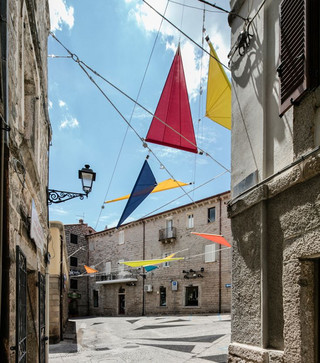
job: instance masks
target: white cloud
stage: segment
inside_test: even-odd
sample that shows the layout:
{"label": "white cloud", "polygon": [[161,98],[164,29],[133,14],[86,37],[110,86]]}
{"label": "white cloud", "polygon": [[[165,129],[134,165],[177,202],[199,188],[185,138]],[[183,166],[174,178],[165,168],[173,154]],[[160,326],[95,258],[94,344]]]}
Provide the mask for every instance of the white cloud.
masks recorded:
{"label": "white cloud", "polygon": [[52,101],[49,100],[48,102],[48,106],[49,110],[53,108],[53,104]]}
{"label": "white cloud", "polygon": [[79,123],[77,119],[71,116],[67,116],[60,124],[59,129],[72,128],[70,129],[79,127]]}
{"label": "white cloud", "polygon": [[61,107],[61,108],[66,106],[66,104],[63,100],[59,100],[59,107]]}
{"label": "white cloud", "polygon": [[[205,79],[208,71],[209,55],[201,51],[201,49],[188,39],[171,25],[168,21],[163,20],[160,31],[160,39],[165,45],[166,50],[175,53],[179,40],[181,45],[181,50],[190,101],[195,100],[199,94],[200,78],[202,78],[203,84],[203,88],[207,88]],[[182,16],[182,6],[170,2],[165,13],[165,8],[166,2],[160,2],[156,0],[148,0],[148,3],[157,10],[160,14],[164,14],[167,19],[179,28],[198,44],[201,44],[202,32],[201,33],[202,19],[202,11],[198,11],[193,9],[185,9]],[[132,8],[129,12],[129,18],[134,20],[148,35],[154,32],[158,32],[161,21],[161,17],[152,9],[144,3],[136,2],[132,0],[124,0],[128,3],[132,4]],[[228,61],[227,56],[229,49],[229,43],[223,38],[229,36],[222,33],[222,27],[210,18],[206,25],[208,33],[220,59],[226,65]],[[209,49],[205,41],[204,48]]]}
{"label": "white cloud", "polygon": [[74,8],[71,6],[68,7],[65,0],[49,0],[50,18],[51,27],[51,31],[62,30],[62,26],[65,25],[69,27],[69,29],[72,29],[74,24]]}
{"label": "white cloud", "polygon": [[168,147],[157,147],[153,150],[157,152],[155,153],[161,158],[171,158],[175,159],[178,153],[179,154],[183,152],[181,150]]}

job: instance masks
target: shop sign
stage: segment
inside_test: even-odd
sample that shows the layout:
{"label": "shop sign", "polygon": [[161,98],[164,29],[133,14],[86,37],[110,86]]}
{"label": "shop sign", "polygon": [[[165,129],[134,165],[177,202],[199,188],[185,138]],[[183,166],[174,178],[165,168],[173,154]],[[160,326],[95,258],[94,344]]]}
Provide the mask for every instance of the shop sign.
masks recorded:
{"label": "shop sign", "polygon": [[69,292],[68,294],[68,298],[76,299],[80,299],[81,298],[81,294],[76,292]]}
{"label": "shop sign", "polygon": [[41,251],[43,254],[43,249],[45,237],[43,231],[43,229],[40,223],[38,214],[35,205],[34,200],[32,200],[32,205],[31,224],[31,228],[30,235],[31,237],[35,242],[37,246]]}

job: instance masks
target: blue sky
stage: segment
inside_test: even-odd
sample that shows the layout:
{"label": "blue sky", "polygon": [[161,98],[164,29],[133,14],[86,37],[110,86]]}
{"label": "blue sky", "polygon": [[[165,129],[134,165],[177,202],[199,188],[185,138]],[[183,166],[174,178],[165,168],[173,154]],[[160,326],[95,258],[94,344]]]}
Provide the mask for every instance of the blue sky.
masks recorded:
{"label": "blue sky", "polygon": [[[63,44],[83,61],[134,99],[136,99],[141,86],[138,102],[154,113],[179,41],[181,49],[196,137],[198,145],[230,170],[230,131],[205,117],[206,81],[209,57],[164,20],[156,41],[161,19],[156,13],[140,0],[49,0],[51,24],[51,29]],[[132,130],[127,131],[127,125],[74,61],[69,58],[48,57],[49,91],[49,110],[53,133],[50,151],[50,169],[49,188],[77,192],[81,192],[81,183],[78,179],[78,170],[88,163],[98,175],[89,198],[82,201],[78,199],[50,206],[50,220],[61,220],[64,224],[77,223],[83,216],[86,223],[99,230],[116,225],[125,206],[125,201],[107,204],[101,210],[104,200],[113,199],[130,193],[148,152]],[[230,173],[219,176],[225,170],[206,155],[198,155],[149,143],[150,148],[165,167],[176,180],[196,183],[184,189],[190,194],[188,198],[180,188],[150,195],[126,221],[136,220],[149,214],[177,207],[230,189]],[[203,4],[196,0],[148,0],[163,15],[167,4],[166,17],[198,43],[202,43]],[[230,48],[230,32],[227,15],[205,5],[205,28],[222,62],[227,64],[227,54]],[[145,137],[152,119],[149,114],[102,81],[95,78],[104,91],[128,121],[132,118],[132,125],[141,137]],[[158,182],[171,177],[152,154],[148,162]],[[50,36],[48,55],[64,56],[69,54]],[[223,0],[216,4],[229,10],[229,0]],[[200,78],[204,91],[200,98]],[[148,61],[154,44],[154,51],[148,66]],[[218,176],[215,180],[203,186],[199,186]],[[190,192],[193,187],[199,187],[196,191]],[[142,85],[143,76],[146,70],[146,75]]]}

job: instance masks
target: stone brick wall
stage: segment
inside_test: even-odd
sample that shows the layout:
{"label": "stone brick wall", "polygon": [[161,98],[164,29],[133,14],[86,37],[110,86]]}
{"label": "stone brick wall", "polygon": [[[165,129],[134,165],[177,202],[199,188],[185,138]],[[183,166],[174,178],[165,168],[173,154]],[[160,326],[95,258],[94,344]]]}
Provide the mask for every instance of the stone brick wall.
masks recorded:
{"label": "stone brick wall", "polygon": [[[20,308],[16,301],[16,249],[18,245],[27,260],[27,360],[36,363],[39,359],[38,355],[40,342],[39,335],[39,292],[37,287],[38,277],[38,272],[45,273],[46,262],[44,257],[47,250],[48,230],[47,198],[48,174],[48,154],[51,131],[48,113],[47,94],[47,40],[49,28],[49,19],[48,4],[46,0],[32,1],[8,0],[8,26],[8,108],[10,129],[8,147],[8,165],[7,176],[8,194],[5,203],[8,220],[8,234],[3,247],[3,260],[5,264],[3,268],[2,302],[3,316],[1,333],[3,345],[0,349],[1,353],[0,360],[14,362],[17,350],[9,350],[16,345],[16,310]],[[35,220],[31,220],[33,202],[39,219],[39,227],[43,235],[40,239],[31,239],[30,228]]]}
{"label": "stone brick wall", "polygon": [[[86,236],[94,232],[92,228],[83,222],[83,220],[79,220],[79,224],[73,224],[65,225],[66,240],[67,244],[67,249],[69,258],[70,272],[70,287],[69,291],[76,293],[81,294],[81,298],[77,299],[71,299],[72,308],[69,303],[69,314],[76,316],[84,316],[89,314],[88,306],[88,288],[89,282],[88,277],[75,277],[75,275],[72,275],[72,271],[76,271],[77,273],[82,274],[85,272],[84,265],[88,265],[88,245],[87,241]],[[74,256],[77,260],[77,266],[72,266],[70,263],[70,258]],[[71,234],[76,235],[77,237],[77,243],[71,243]],[[72,280],[77,281],[77,288],[72,288]]]}
{"label": "stone brick wall", "polygon": [[50,327],[49,331],[50,337],[50,344],[54,344],[60,342],[60,275],[50,275],[50,298],[49,302],[50,320]]}
{"label": "stone brick wall", "polygon": [[[123,225],[117,230],[113,228],[88,236],[89,248],[89,263],[101,273],[105,272],[107,262],[111,262],[111,274],[101,277],[121,279],[132,277],[138,281],[121,283],[103,284],[99,283],[101,276],[90,278],[90,289],[89,294],[90,314],[110,315],[114,316],[121,315],[119,308],[124,295],[125,302],[125,315],[182,314],[201,313],[230,312],[231,287],[225,287],[231,285],[231,249],[221,250],[221,279],[219,279],[219,251],[215,253],[216,257],[216,262],[205,262],[205,246],[214,243],[193,234],[189,232],[204,232],[224,235],[226,239],[232,243],[230,222],[227,216],[226,204],[230,196],[229,192],[215,196],[140,220]],[[161,264],[158,269],[145,273],[147,278],[143,279],[143,269],[125,267],[123,273],[120,272],[121,268],[118,262],[122,260],[128,261],[135,260],[160,258],[178,251],[177,257],[184,256],[185,260],[170,262],[169,266],[165,267]],[[173,226],[176,230],[176,238],[169,241],[159,241],[159,230],[166,228],[167,219],[172,219]],[[198,306],[185,306],[186,289],[191,286],[198,287]],[[160,306],[160,286],[166,287],[166,306]],[[208,223],[208,208],[215,207],[216,213],[215,221]],[[98,291],[99,299],[99,307],[93,307],[93,290]],[[195,219],[193,228],[188,228],[188,217],[191,213]],[[124,244],[119,244],[119,236],[122,232],[124,236]],[[152,285],[152,291],[144,292],[145,285]],[[173,280],[177,283],[177,291],[172,289]],[[215,244],[218,251],[221,245]]]}

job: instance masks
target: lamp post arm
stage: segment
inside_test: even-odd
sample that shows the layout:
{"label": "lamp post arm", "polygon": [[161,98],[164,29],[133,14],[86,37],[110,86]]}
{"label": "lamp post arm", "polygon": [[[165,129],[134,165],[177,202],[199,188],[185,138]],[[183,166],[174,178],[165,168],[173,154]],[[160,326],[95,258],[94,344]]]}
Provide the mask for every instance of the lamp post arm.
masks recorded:
{"label": "lamp post arm", "polygon": [[82,200],[85,198],[83,197],[88,197],[88,194],[86,193],[80,193],[64,191],[56,190],[52,189],[48,189],[48,205],[55,203],[55,204],[64,202],[71,199],[78,198],[78,197]]}

